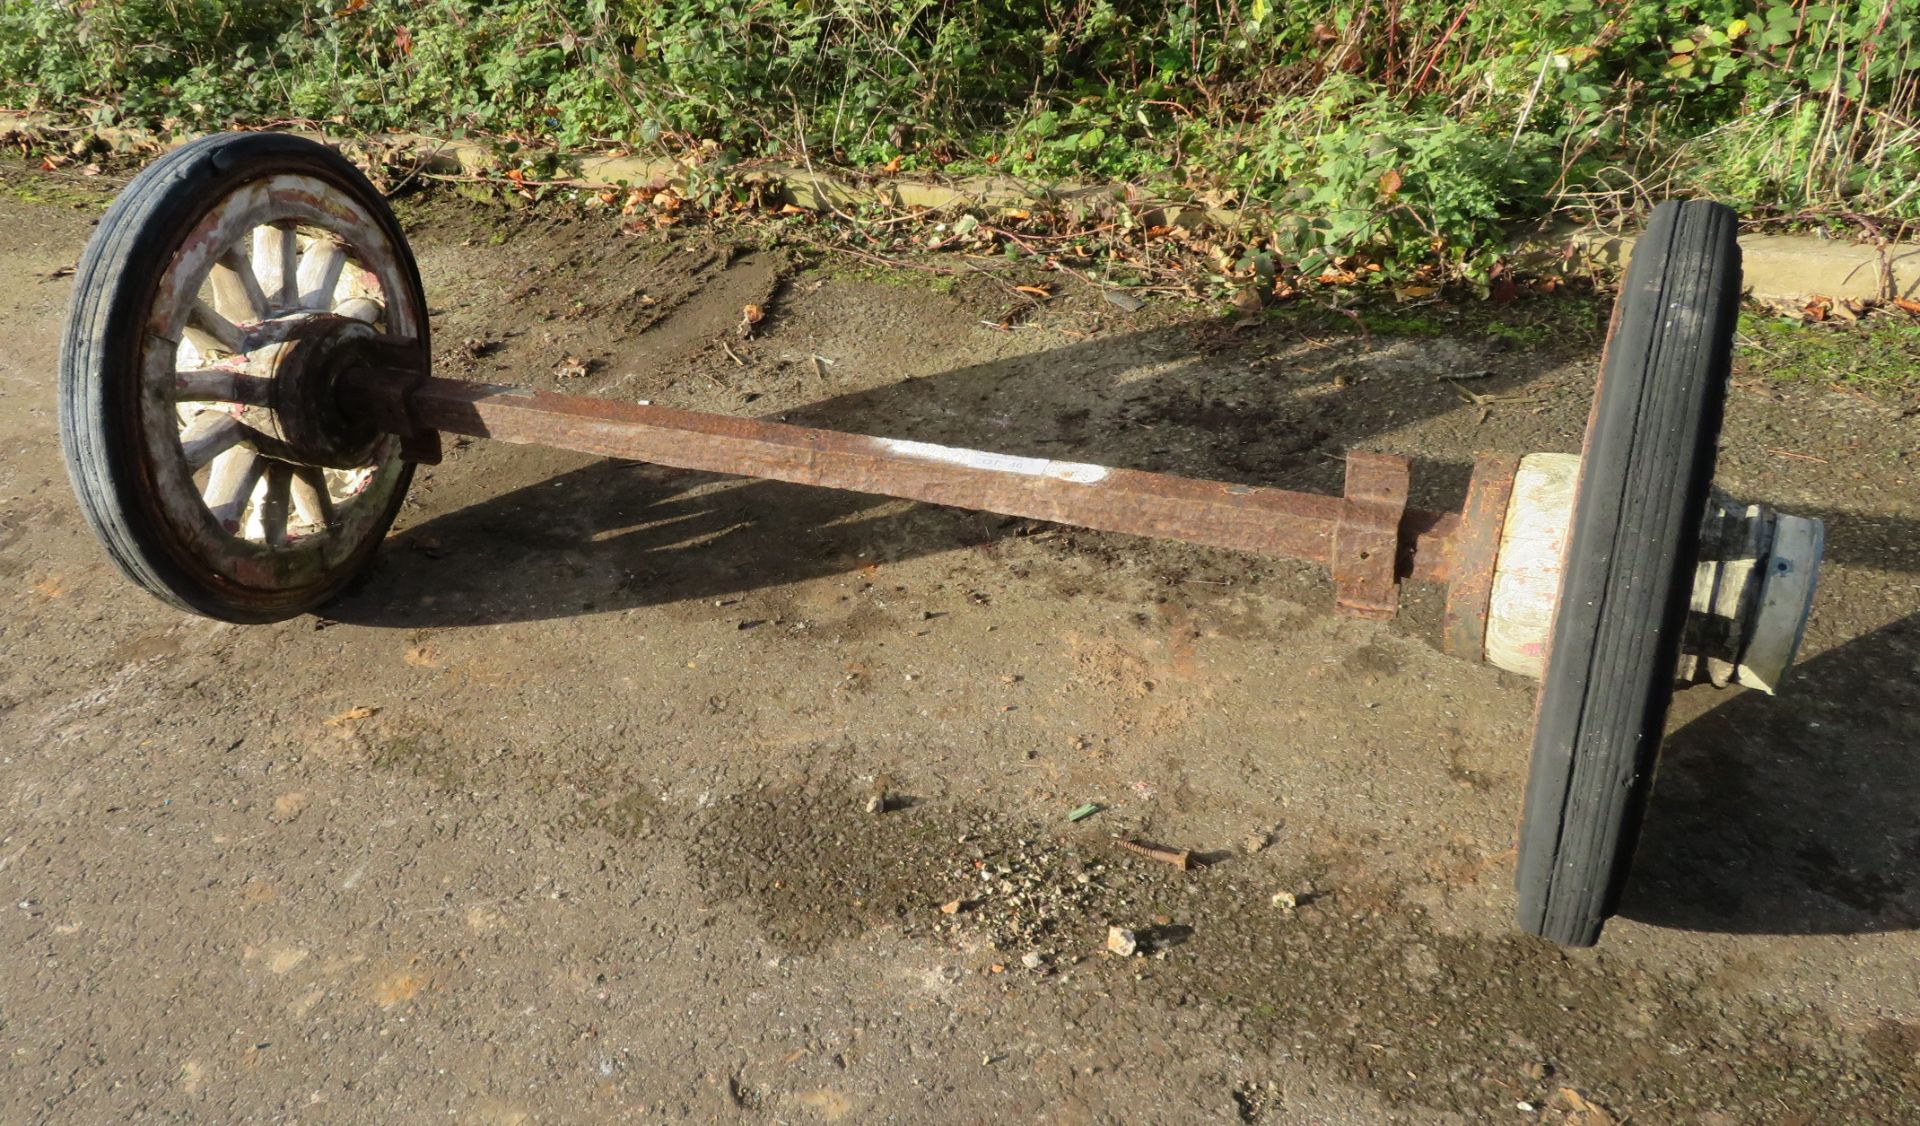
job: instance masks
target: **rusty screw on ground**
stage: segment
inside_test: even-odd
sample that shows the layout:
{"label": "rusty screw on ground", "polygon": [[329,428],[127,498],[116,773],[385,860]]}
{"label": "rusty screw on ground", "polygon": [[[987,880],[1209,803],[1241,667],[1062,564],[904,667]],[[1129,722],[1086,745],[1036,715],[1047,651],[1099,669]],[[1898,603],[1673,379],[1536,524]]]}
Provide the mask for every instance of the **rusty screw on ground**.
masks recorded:
{"label": "rusty screw on ground", "polygon": [[1149,858],[1170,864],[1184,871],[1189,870],[1192,866],[1190,850],[1175,850],[1154,846],[1115,836],[1115,843],[1127,850]]}

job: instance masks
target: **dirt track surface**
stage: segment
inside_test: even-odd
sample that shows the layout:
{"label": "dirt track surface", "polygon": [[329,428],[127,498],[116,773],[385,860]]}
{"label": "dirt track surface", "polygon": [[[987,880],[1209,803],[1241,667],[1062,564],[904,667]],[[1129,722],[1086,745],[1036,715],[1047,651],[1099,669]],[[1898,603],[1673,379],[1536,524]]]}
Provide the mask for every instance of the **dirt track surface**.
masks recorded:
{"label": "dirt track surface", "polygon": [[[73,263],[99,206],[26,201],[0,194],[0,625],[0,1120],[576,1121],[1519,1122],[1897,1122],[1920,1112],[1920,421],[1889,404],[1739,373],[1730,405],[1721,486],[1829,521],[1830,556],[1799,672],[1783,697],[1697,689],[1682,693],[1625,913],[1594,951],[1560,951],[1511,932],[1511,870],[1533,688],[1437,651],[1440,591],[1414,587],[1396,624],[1338,619],[1313,568],[908,504],[473,442],[426,472],[370,575],[322,617],[238,628],[173,613],[122,581],[79,519],[58,456],[52,378]],[[1317,335],[1282,321],[1236,333],[1204,313],[1154,305],[1130,314],[1075,290],[1010,332],[987,327],[1010,302],[997,285],[804,268],[790,252],[432,204],[405,210],[433,305],[440,372],[918,439],[1332,492],[1348,446],[1412,456],[1416,506],[1456,505],[1475,449],[1576,449],[1598,356],[1596,326],[1515,349],[1482,332],[1421,341]],[[1188,874],[1116,850],[1116,832],[1193,848],[1209,862]],[[1141,933],[1144,957],[1103,953],[1109,923]],[[1480,416],[1442,376],[1482,394],[1521,395]],[[769,309],[752,340],[733,334],[744,303]]]}

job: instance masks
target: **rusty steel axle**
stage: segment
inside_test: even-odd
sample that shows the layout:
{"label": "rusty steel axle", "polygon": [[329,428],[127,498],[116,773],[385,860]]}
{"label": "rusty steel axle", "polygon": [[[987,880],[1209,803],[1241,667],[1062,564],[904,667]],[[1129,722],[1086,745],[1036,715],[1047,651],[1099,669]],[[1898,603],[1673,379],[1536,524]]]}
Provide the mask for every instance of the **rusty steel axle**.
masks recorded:
{"label": "rusty steel axle", "polygon": [[[1627,878],[1676,679],[1775,691],[1805,633],[1824,543],[1823,523],[1726,498],[1711,483],[1740,294],[1738,217],[1715,203],[1668,203],[1656,208],[1620,288],[1582,453],[1479,454],[1459,513],[1410,511],[1410,462],[1384,452],[1348,452],[1342,493],[1330,496],[823,430],[759,420],[432,378],[428,303],[403,232],[379,191],[334,150],[271,132],[207,137],[178,148],[135,178],[107,211],[79,264],[60,367],[60,432],[67,468],[87,521],[122,574],[175,607],[230,622],[277,622],[326,606],[377,556],[404,501],[413,465],[440,462],[443,432],[554,447],[690,470],[847,490],[1301,560],[1327,567],[1339,613],[1380,620],[1396,615],[1404,579],[1446,582],[1443,649],[1542,681],[1515,870],[1517,920],[1526,931],[1564,944],[1592,945]],[[1115,846],[1185,870],[1202,857],[1119,837]],[[1137,936],[1114,927],[1108,947],[1134,954]],[[888,806],[878,786],[867,808]]]}
{"label": "rusty steel axle", "polygon": [[[340,386],[343,410],[358,402],[382,427],[429,449],[435,431],[542,445],[684,469],[854,491],[1301,560],[1332,568],[1342,612],[1362,617],[1391,618],[1397,608],[1397,579],[1444,583],[1458,574],[1482,575],[1492,568],[1492,552],[1483,547],[1469,559],[1456,559],[1458,543],[1497,543],[1498,527],[1462,537],[1460,514],[1406,510],[1407,462],[1391,454],[1350,453],[1347,497],[1337,497],[896,440],[659,406],[561,395],[511,386],[433,378],[407,384],[382,371],[346,372]],[[1480,522],[1497,521],[1504,513],[1488,512]]]}
{"label": "rusty steel axle", "polygon": [[[1441,582],[1489,573],[1502,512],[1482,505],[1470,533],[1462,533],[1462,515],[1406,509],[1408,466],[1404,457],[1377,453],[1349,453],[1346,496],[1338,497],[866,436],[775,422],[441,378],[395,379],[393,370],[371,367],[342,373],[337,388],[342,414],[372,419],[381,430],[399,434],[426,461],[436,460],[438,432],[548,446],[684,469],[874,494],[1319,563],[1332,571],[1342,613],[1385,619],[1397,611],[1397,581]],[[1463,584],[1464,604],[1449,604],[1449,618],[1483,619],[1485,596],[1478,581]],[[1482,466],[1511,477],[1510,462],[1483,458]],[[1471,558],[1461,558],[1463,543],[1472,545]]]}

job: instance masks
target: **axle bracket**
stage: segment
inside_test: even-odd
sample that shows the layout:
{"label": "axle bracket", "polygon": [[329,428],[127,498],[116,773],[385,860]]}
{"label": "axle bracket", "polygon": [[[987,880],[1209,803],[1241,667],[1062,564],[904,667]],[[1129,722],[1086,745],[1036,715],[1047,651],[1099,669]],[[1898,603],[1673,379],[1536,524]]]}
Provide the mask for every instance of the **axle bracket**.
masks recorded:
{"label": "axle bracket", "polygon": [[1410,468],[1406,457],[1374,452],[1349,452],[1346,461],[1345,496],[1335,532],[1331,564],[1338,611],[1352,616],[1379,620],[1392,619],[1398,612],[1398,589],[1396,575],[1400,526],[1408,501]]}

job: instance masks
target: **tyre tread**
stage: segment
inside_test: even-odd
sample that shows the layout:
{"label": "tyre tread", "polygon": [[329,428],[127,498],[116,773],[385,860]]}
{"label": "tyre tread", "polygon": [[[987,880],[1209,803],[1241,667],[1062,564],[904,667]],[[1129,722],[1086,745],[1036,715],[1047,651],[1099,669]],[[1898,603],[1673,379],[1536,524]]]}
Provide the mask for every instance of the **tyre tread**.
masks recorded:
{"label": "tyre tread", "polygon": [[1669,204],[1659,208],[1638,246],[1622,291],[1588,436],[1560,600],[1536,724],[1517,876],[1519,925],[1564,946],[1592,945],[1618,900],[1650,787],[1672,687],[1702,511],[1713,470],[1740,286],[1734,213],[1716,203]]}

